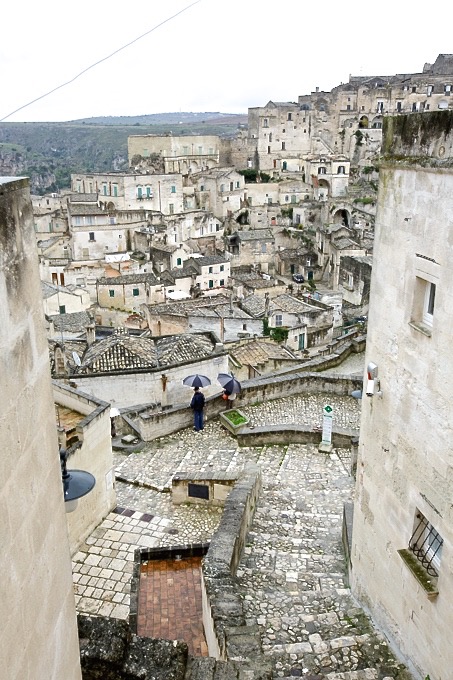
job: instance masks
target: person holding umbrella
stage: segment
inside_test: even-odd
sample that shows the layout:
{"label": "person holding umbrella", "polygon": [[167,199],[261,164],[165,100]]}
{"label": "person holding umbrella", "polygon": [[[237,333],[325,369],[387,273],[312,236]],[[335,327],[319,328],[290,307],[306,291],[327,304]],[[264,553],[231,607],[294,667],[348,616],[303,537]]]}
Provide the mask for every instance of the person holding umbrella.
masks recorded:
{"label": "person holding umbrella", "polygon": [[217,379],[223,388],[224,388],[222,397],[229,402],[229,408],[232,408],[232,402],[236,397],[236,396],[241,390],[241,386],[238,380],[234,376],[233,374],[228,374],[218,373]]}
{"label": "person holding umbrella", "polygon": [[192,408],[194,415],[194,428],[197,432],[203,430],[204,425],[203,420],[203,411],[205,404],[205,396],[200,390],[200,388],[211,384],[210,380],[207,376],[199,374],[191,375],[183,379],[183,385],[189,386],[194,388],[194,394],[190,403],[190,407]]}
{"label": "person holding umbrella", "polygon": [[205,404],[205,397],[198,386],[194,386],[194,393],[190,405],[193,411],[194,417],[194,427],[195,431],[202,431],[204,426],[203,419],[203,411]]}

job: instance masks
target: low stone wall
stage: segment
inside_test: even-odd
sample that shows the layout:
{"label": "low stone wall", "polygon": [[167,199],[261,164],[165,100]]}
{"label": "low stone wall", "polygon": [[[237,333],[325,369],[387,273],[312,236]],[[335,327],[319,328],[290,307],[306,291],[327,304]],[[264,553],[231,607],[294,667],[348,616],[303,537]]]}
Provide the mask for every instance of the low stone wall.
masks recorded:
{"label": "low stone wall", "polygon": [[244,548],[246,537],[252,523],[262,482],[260,469],[256,466],[248,466],[234,487],[227,499],[220,524],[212,539],[210,547],[203,561],[203,575],[204,593],[203,604],[205,631],[212,631],[207,637],[209,654],[217,658],[240,662],[243,670],[247,669],[251,678],[271,678],[271,661],[262,654],[260,626],[246,626],[242,601],[235,587],[235,574]]}
{"label": "low stone wall", "polygon": [[[240,446],[263,446],[267,444],[284,444],[299,443],[304,444],[311,443],[320,444],[322,439],[322,432],[319,428],[313,429],[306,429],[294,424],[287,425],[275,425],[244,428],[237,434],[237,441]],[[351,441],[358,436],[358,430],[350,428],[341,428],[337,427],[332,429],[332,444],[338,447],[351,448]]]}
{"label": "low stone wall", "polygon": [[[241,678],[252,680],[272,680],[272,661],[261,652],[261,628],[256,625],[247,627],[242,602],[235,585],[235,576],[253,518],[261,487],[261,470],[256,466],[248,466],[228,495],[220,524],[209,545],[205,543],[163,548],[136,549],[131,588],[131,599],[129,625],[133,634],[137,632],[138,602],[141,562],[153,559],[175,559],[176,557],[203,556],[202,574],[203,624],[210,658],[189,660],[191,680],[203,680],[218,677]],[[163,662],[167,668],[173,657],[172,653]]]}

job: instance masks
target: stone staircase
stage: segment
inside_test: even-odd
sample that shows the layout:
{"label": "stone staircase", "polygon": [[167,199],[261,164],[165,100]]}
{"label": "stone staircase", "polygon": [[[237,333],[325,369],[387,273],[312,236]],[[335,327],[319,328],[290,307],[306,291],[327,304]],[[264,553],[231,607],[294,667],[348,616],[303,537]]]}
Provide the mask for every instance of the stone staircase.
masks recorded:
{"label": "stone staircase", "polygon": [[351,498],[352,485],[340,456],[320,454],[314,446],[289,445],[279,461],[275,446],[272,451],[262,450],[259,465],[268,457],[268,467],[263,467],[263,489],[238,573],[240,588],[243,593],[247,623],[262,625],[262,645],[264,653],[274,659],[274,678],[292,679],[302,676],[306,680],[357,680],[407,679],[411,677],[393,656],[382,636],[373,629],[367,617],[354,601],[346,584],[344,561],[341,542],[341,528],[343,503]]}

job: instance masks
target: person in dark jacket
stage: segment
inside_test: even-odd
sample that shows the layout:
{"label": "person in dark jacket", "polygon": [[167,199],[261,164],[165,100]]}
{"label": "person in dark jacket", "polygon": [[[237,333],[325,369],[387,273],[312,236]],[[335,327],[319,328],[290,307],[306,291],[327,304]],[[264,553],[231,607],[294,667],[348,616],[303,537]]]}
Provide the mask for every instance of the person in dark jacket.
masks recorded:
{"label": "person in dark jacket", "polygon": [[205,398],[204,394],[200,391],[199,387],[194,387],[194,394],[191,401],[190,406],[192,408],[194,415],[194,429],[197,431],[202,431],[204,426],[203,421],[203,411],[205,404]]}

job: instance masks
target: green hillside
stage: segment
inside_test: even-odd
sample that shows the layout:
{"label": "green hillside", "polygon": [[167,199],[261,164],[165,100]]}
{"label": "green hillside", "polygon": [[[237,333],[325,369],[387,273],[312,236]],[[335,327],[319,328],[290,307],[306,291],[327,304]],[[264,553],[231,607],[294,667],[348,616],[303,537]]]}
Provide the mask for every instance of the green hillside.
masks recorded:
{"label": "green hillside", "polygon": [[[59,123],[0,123],[0,174],[6,176],[30,176],[32,193],[41,194],[70,187],[70,173],[121,171],[127,169],[127,140],[129,135],[146,134],[200,134],[226,136],[234,134],[240,125],[245,125],[248,117],[234,114],[184,114],[189,118],[183,122],[183,114],[155,114],[162,121],[144,125],[138,119],[152,116],[111,118],[116,122],[105,123],[105,118]],[[117,124],[116,120],[135,120],[129,125]],[[174,116],[179,120],[176,125]]]}

